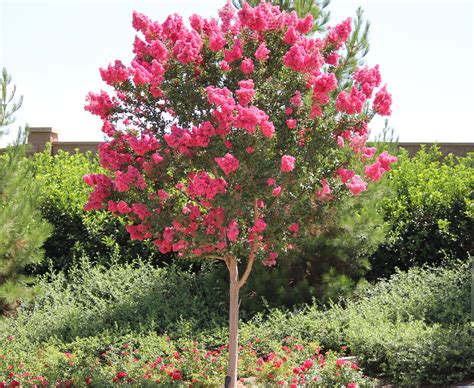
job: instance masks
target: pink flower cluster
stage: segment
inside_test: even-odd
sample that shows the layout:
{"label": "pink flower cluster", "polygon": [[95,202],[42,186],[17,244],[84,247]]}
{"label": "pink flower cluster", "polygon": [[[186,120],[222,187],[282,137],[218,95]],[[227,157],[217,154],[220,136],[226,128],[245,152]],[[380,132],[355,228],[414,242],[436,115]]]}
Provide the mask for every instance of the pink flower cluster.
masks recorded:
{"label": "pink flower cluster", "polygon": [[[380,90],[381,78],[378,66],[359,68],[352,76],[354,82],[350,89],[342,90],[338,71],[340,51],[351,34],[351,20],[347,19],[319,38],[312,35],[313,17],[299,18],[295,12],[285,13],[265,0],[255,7],[245,3],[238,13],[229,3],[218,12],[219,18],[205,19],[197,15],[191,15],[188,26],[179,15],[171,15],[161,24],[135,11],[132,26],[144,36],[134,38],[133,57],[128,67],[118,60],[100,71],[103,81],[116,90],[113,97],[104,92],[88,94],[85,109],[104,120],[102,130],[110,139],[99,146],[99,159],[107,174],[85,175],[84,181],[94,188],[85,209],[105,209],[128,220],[127,229],[132,239],[149,239],[164,253],[204,255],[233,249],[233,243],[247,243],[267,267],[275,265],[279,249],[290,249],[304,223],[289,223],[273,228],[270,213],[282,217],[283,212],[269,212],[269,208],[280,207],[291,214],[293,193],[303,187],[314,195],[310,206],[337,198],[338,189],[345,186],[353,195],[358,195],[368,187],[361,174],[368,180],[378,180],[397,159],[384,152],[373,162],[376,149],[366,146],[368,136],[367,115],[390,115],[391,97],[384,85]],[[352,156],[361,162],[363,173],[341,167],[331,176],[332,166],[315,167],[313,156],[322,142],[344,156],[341,166]],[[310,176],[317,184],[301,184]]]}
{"label": "pink flower cluster", "polygon": [[223,157],[215,158],[215,161],[224,172],[226,176],[236,171],[239,167],[239,161],[236,157],[229,153],[228,153]]}
{"label": "pink flower cluster", "polygon": [[364,167],[364,171],[366,176],[370,179],[374,181],[380,180],[384,173],[391,170],[391,164],[397,162],[397,158],[388,154],[385,150],[384,152],[379,155],[377,161],[370,165]]}

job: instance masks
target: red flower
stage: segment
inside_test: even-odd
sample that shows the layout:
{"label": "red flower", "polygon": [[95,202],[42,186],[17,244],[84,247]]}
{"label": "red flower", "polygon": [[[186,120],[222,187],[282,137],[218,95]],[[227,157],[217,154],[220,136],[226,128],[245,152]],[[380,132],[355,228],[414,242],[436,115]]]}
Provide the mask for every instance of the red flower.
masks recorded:
{"label": "red flower", "polygon": [[182,379],[182,377],[181,373],[177,370],[175,370],[172,374],[172,376],[171,376],[174,380],[178,380]]}

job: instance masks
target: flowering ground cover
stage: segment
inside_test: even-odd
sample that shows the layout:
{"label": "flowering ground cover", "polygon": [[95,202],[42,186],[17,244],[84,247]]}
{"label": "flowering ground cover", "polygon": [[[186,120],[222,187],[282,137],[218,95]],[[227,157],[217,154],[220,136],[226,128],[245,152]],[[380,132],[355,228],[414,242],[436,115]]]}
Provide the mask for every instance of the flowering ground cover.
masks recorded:
{"label": "flowering ground cover", "polygon": [[[57,386],[55,387],[128,385],[143,386],[154,386],[158,384],[186,384],[197,386],[222,384],[225,378],[228,352],[228,346],[224,345],[213,348],[207,348],[195,341],[173,341],[169,337],[150,334],[139,341],[128,340],[111,345],[92,354],[78,350],[74,352],[65,351],[53,346],[33,348],[26,358],[18,357],[14,350],[15,337],[10,336],[0,342],[0,387],[31,386]],[[346,347],[342,347],[339,352],[329,351],[323,354],[317,344],[298,341],[294,338],[288,337],[281,342],[281,346],[268,353],[262,354],[258,352],[258,339],[253,343],[244,343],[239,349],[240,383],[245,385],[266,384],[282,385],[294,387],[310,384],[334,385],[351,387],[372,385],[374,381],[365,377],[357,364],[345,355]]]}

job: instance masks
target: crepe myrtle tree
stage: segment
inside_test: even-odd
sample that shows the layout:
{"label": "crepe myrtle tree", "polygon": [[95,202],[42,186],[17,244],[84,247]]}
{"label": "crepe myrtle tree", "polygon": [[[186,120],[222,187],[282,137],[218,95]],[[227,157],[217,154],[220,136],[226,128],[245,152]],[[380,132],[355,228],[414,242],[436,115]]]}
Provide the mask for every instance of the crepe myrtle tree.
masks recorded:
{"label": "crepe myrtle tree", "polygon": [[287,13],[268,3],[263,2],[254,8],[246,4],[237,12],[229,2],[220,10],[218,19],[204,19],[197,15],[191,16],[189,28],[176,13],[160,24],[139,13],[133,13],[133,27],[144,36],[136,37],[133,46],[134,57],[129,66],[117,61],[100,71],[103,80],[113,89],[113,93],[89,93],[85,109],[103,119],[103,131],[108,139],[99,146],[100,163],[109,173],[86,175],[85,182],[94,188],[86,205],[86,210],[105,209],[128,220],[127,230],[133,240],[151,240],[162,253],[175,252],[177,256],[223,261],[228,269],[230,278],[228,386],[235,387],[237,375],[239,289],[244,285],[256,263],[272,268],[287,251],[296,247],[301,236],[308,231],[321,208],[345,195],[358,195],[367,188],[367,180],[378,180],[396,159],[385,152],[375,156],[375,149],[365,146],[368,135],[368,123],[375,114],[390,115],[391,96],[381,82],[378,66],[358,68],[352,75],[352,84],[344,90],[338,83],[339,54],[351,32],[350,18],[329,29],[321,36],[312,35],[313,17],[299,18],[295,12]]}

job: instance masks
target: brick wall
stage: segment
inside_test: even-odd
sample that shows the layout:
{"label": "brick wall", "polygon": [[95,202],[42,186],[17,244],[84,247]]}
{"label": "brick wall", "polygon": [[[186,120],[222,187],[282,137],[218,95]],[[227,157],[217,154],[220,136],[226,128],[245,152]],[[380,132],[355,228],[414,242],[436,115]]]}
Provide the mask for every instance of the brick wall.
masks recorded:
{"label": "brick wall", "polygon": [[[87,152],[85,151],[97,152],[99,142],[58,142],[58,132],[50,127],[31,127],[28,139],[28,143],[31,145],[33,153],[44,151],[46,144],[51,142],[52,146],[52,153],[55,154],[61,149],[73,153],[76,149],[80,152]],[[470,152],[474,152],[474,143],[450,143],[445,142],[441,143],[436,143],[440,147],[442,152],[446,155],[452,153],[457,156],[463,156]],[[412,155],[416,153],[420,148],[422,143],[429,147],[435,143],[429,142],[425,143],[409,142],[401,142],[397,145],[406,149]],[[0,148],[0,153],[3,151]]]}

